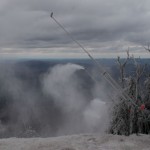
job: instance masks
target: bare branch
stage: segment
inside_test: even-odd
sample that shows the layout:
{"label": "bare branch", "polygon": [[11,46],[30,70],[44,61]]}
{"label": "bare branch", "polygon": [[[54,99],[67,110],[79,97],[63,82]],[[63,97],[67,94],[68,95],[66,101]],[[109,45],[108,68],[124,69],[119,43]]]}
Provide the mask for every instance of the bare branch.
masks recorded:
{"label": "bare branch", "polygon": [[143,46],[145,50],[149,51],[150,53],[150,44],[148,43],[147,47]]}

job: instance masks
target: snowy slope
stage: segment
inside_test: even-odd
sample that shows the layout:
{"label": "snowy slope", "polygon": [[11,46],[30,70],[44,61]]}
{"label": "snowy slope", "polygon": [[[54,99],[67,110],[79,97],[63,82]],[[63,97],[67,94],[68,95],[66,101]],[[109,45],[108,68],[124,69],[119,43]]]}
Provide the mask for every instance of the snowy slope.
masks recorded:
{"label": "snowy slope", "polygon": [[85,135],[79,135],[65,136],[49,138],[17,138],[1,139],[0,142],[0,150],[150,150],[150,135],[141,135],[139,136],[133,135],[129,137],[113,135],[92,135],[89,134]]}

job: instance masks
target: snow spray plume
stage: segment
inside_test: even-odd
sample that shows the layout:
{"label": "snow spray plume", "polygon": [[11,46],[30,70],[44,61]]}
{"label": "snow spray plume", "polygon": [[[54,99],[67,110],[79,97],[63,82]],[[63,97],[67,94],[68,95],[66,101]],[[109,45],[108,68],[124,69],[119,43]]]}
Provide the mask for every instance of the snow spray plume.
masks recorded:
{"label": "snow spray plume", "polygon": [[80,85],[81,84],[79,79],[75,76],[75,72],[81,69],[83,69],[83,67],[78,65],[72,64],[67,64],[65,65],[58,65],[53,68],[44,76],[43,83],[43,91],[48,95],[52,95],[54,98],[55,103],[62,111],[64,115],[64,121],[62,125],[59,129],[58,131],[58,135],[67,134],[86,132],[100,131],[105,121],[102,121],[106,115],[104,115],[107,111],[105,103],[98,99],[92,100],[89,101],[88,99],[83,93],[81,89],[79,89]]}
{"label": "snow spray plume", "polygon": [[[46,70],[41,73],[34,72],[33,62],[26,62],[24,63],[19,63],[20,68],[17,64],[8,64],[7,68],[5,64],[0,65],[0,108],[0,137],[10,137],[14,136],[19,137],[48,136],[56,136],[68,134],[72,134],[88,132],[101,132],[101,131],[105,125],[105,121],[107,120],[107,107],[106,103],[102,101],[104,99],[94,93],[102,93],[101,96],[106,94],[97,90],[98,86],[92,87],[94,86],[94,82],[89,82],[90,78],[86,73],[84,68],[80,65],[72,64],[57,65],[53,67],[51,66],[49,70]],[[92,83],[93,84],[91,88],[87,88],[88,85]],[[25,65],[26,63],[30,64],[29,66]],[[37,65],[39,70],[39,64]],[[31,64],[32,68],[29,67]]]}
{"label": "snow spray plume", "polygon": [[102,132],[103,130],[103,132],[107,129],[109,121],[108,118],[109,118],[108,115],[108,110],[106,104],[107,103],[103,101],[97,98],[98,99],[93,99],[87,107],[83,113],[85,122],[87,126],[88,131],[91,132],[98,131]]}
{"label": "snow spray plume", "polygon": [[63,109],[64,112],[78,111],[84,104],[84,97],[80,91],[79,92],[78,85],[80,84],[76,76],[74,76],[75,71],[82,69],[84,69],[83,67],[78,65],[72,64],[67,64],[65,65],[58,65],[51,69],[45,76],[43,82],[43,89],[46,94],[53,96],[55,100],[55,104]]}

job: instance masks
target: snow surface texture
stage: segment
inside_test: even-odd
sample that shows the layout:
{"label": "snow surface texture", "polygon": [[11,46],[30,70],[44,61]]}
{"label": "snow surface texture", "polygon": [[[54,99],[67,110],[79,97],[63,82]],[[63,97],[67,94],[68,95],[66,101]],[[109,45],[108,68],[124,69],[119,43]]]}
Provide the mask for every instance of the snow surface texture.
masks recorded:
{"label": "snow surface texture", "polygon": [[86,134],[84,135],[79,135],[65,136],[49,138],[17,138],[1,139],[0,142],[0,150],[150,150],[150,135],[142,135],[138,136],[134,135],[127,137],[123,136],[111,135],[103,134],[105,135],[94,135]]}

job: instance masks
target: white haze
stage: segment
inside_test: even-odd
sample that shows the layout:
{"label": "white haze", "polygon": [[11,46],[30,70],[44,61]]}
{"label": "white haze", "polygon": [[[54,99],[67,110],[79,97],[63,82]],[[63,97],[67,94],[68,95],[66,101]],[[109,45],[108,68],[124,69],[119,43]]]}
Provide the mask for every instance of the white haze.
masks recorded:
{"label": "white haze", "polygon": [[[57,65],[51,68],[46,72],[40,76],[40,82],[42,85],[42,91],[39,91],[26,82],[16,76],[15,68],[15,64],[0,64],[0,84],[1,82],[0,90],[2,97],[6,95],[6,99],[9,99],[8,107],[1,109],[4,113],[0,113],[0,118],[9,116],[9,122],[5,124],[0,122],[0,137],[8,137],[13,136],[18,137],[25,137],[26,131],[32,131],[32,124],[35,128],[37,130],[32,134],[35,136],[58,136],[62,135],[82,133],[93,132],[104,132],[109,126],[109,118],[106,92],[103,83],[95,83],[95,85],[92,89],[92,93],[93,97],[88,97],[83,91],[82,84],[81,79],[75,74],[81,71],[85,72],[85,70],[82,66],[74,64],[69,64]],[[21,69],[27,69],[24,71],[32,75],[32,71],[30,72],[28,67],[22,67],[21,65]],[[54,104],[50,102],[54,100]],[[37,135],[35,134],[35,132],[39,134]],[[45,96],[40,96],[43,94]],[[46,96],[46,100],[44,99]]]}
{"label": "white haze", "polygon": [[93,129],[97,129],[97,131],[105,131],[106,127],[109,127],[107,126],[108,124],[108,110],[106,104],[106,102],[102,101],[99,99],[96,99],[92,100],[83,113],[84,114],[84,118],[87,128],[89,128],[89,132],[90,130],[91,132],[95,130]]}
{"label": "white haze", "polygon": [[84,69],[84,68],[78,65],[72,64],[69,64],[65,65],[58,65],[48,72],[48,74],[46,74],[44,79],[43,82],[43,88],[45,93],[54,96],[55,100],[55,103],[62,108],[65,112],[69,112],[75,110],[77,111],[81,108],[79,107],[83,107],[85,101],[83,96],[78,89],[78,84],[77,78],[74,78],[73,75],[76,70]]}
{"label": "white haze", "polygon": [[[55,104],[63,110],[63,112],[66,116],[66,123],[59,129],[58,134],[67,134],[85,132],[104,132],[108,127],[109,118],[107,106],[105,100],[106,99],[102,100],[101,99],[97,97],[92,100],[88,101],[85,97],[80,89],[80,81],[74,74],[75,72],[79,70],[84,69],[83,67],[75,64],[68,64],[64,65],[58,65],[51,69],[49,71],[44,77],[43,82],[43,90],[47,95],[51,95],[56,98],[55,99]],[[98,93],[96,94],[94,93],[101,92],[96,89],[100,87],[98,87],[96,83],[94,89],[94,92],[93,90],[94,95],[98,95]],[[103,96],[101,97],[106,97],[106,95],[104,91],[103,92]],[[99,85],[102,86],[104,85]]]}

